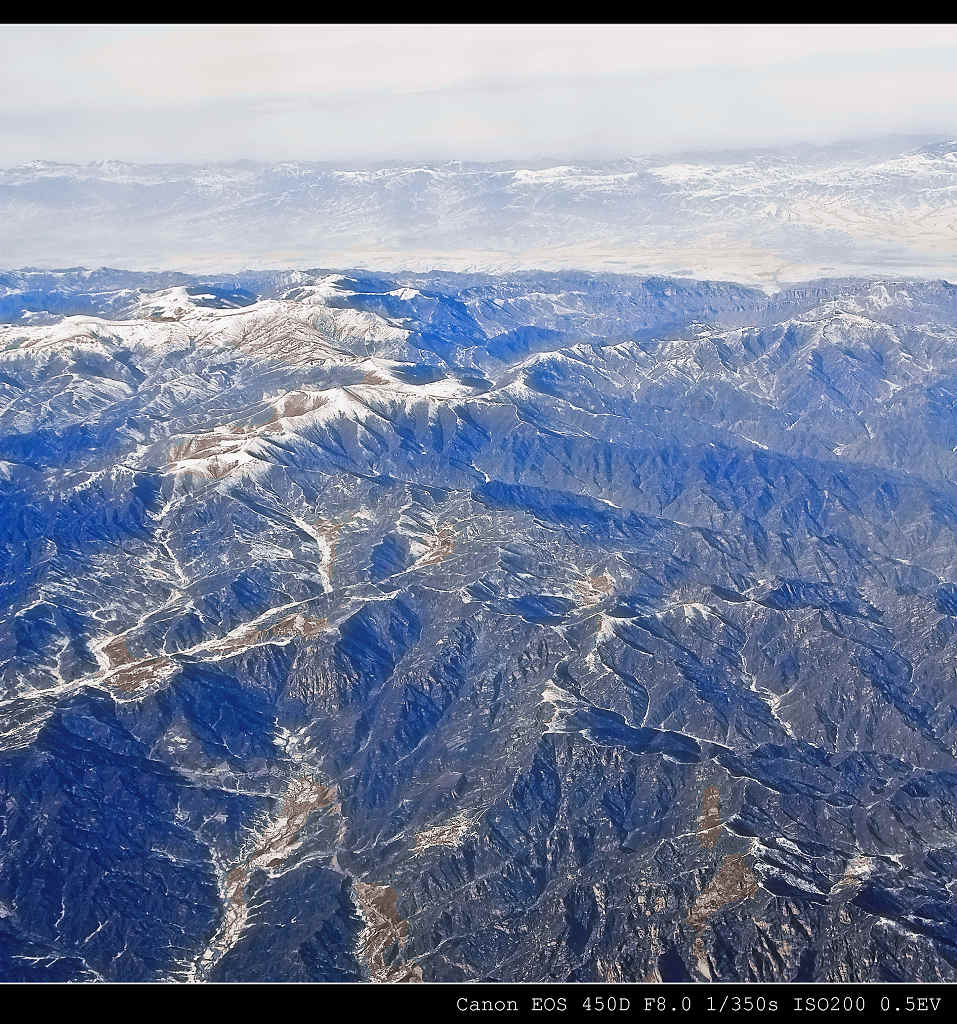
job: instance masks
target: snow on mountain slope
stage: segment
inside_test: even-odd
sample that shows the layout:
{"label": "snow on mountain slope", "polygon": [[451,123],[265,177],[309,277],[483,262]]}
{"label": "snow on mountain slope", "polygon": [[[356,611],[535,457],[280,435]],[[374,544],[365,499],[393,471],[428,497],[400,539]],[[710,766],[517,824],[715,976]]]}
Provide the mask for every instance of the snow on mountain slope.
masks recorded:
{"label": "snow on mountain slope", "polygon": [[951,891],[957,845],[955,655],[957,651],[957,288],[945,282],[818,280],[775,293],[729,284],[571,272],[481,276],[288,272],[214,275],[32,270],[5,274],[0,384],[0,977],[10,980],[791,980],[955,980],[957,925]]}

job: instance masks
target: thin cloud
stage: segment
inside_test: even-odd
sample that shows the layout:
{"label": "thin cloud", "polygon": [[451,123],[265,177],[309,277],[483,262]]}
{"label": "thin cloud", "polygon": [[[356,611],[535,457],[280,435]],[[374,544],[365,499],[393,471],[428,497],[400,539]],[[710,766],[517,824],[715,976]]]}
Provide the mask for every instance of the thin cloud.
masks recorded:
{"label": "thin cloud", "polygon": [[408,159],[523,159],[629,155],[695,146],[770,145],[904,132],[954,134],[957,122],[951,98],[957,91],[957,26],[339,26],[6,26],[0,35],[0,124],[3,128],[3,164],[39,159],[84,161],[111,158],[161,162],[252,159],[371,160]]}

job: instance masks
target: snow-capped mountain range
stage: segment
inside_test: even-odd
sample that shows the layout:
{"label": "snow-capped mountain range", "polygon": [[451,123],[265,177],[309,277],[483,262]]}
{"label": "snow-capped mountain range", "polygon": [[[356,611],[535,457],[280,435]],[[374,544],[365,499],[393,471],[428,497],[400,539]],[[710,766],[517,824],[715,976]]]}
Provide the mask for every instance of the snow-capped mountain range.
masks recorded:
{"label": "snow-capped mountain range", "polygon": [[23,271],[4,275],[0,356],[0,978],[7,980],[533,981],[956,980],[957,702],[953,680],[957,640],[957,287],[942,281],[820,280],[774,293],[735,284],[575,273],[385,275],[298,271],[196,277],[107,271]]}
{"label": "snow-capped mountain range", "polygon": [[0,243],[0,327],[0,980],[139,981],[957,981],[957,343],[957,142],[889,140],[877,144],[578,163],[340,166],[312,163],[140,166],[33,163],[0,172]]}
{"label": "snow-capped mountain range", "polygon": [[880,274],[957,277],[957,142],[884,141],[866,145],[641,158],[599,163],[480,164],[448,163],[362,167],[299,162],[192,165],[141,165],[112,161],[85,165],[36,162],[0,171],[0,241],[6,266],[121,266],[129,268],[228,271],[250,267],[361,266],[372,269],[506,270],[567,268],[671,274],[773,285],[825,275]]}

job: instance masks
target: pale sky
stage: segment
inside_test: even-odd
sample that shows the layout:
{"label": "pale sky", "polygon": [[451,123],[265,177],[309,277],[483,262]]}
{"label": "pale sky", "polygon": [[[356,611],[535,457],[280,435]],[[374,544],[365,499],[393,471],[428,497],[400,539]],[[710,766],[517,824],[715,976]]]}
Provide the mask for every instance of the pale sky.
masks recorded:
{"label": "pale sky", "polygon": [[957,136],[957,26],[489,26],[446,25],[388,26],[16,26],[0,26],[0,166],[38,159],[77,161],[116,159],[157,162],[243,159],[362,161],[433,159],[477,160],[610,157],[683,149],[827,142],[896,133]]}

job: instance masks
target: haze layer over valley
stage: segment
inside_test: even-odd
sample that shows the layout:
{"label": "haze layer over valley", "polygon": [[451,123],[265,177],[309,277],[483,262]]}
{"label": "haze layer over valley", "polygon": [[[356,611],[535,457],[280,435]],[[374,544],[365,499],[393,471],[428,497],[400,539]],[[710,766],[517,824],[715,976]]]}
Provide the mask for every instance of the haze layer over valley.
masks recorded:
{"label": "haze layer over valley", "polygon": [[303,162],[139,165],[113,161],[90,164],[32,163],[0,171],[0,234],[6,266],[61,267],[75,265],[219,272],[249,268],[363,267],[387,271],[444,269],[500,272],[533,268],[636,272],[734,280],[770,287],[820,276],[889,274],[957,278],[957,142],[893,139],[867,144],[646,157],[602,162],[328,164]]}

